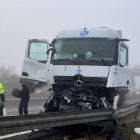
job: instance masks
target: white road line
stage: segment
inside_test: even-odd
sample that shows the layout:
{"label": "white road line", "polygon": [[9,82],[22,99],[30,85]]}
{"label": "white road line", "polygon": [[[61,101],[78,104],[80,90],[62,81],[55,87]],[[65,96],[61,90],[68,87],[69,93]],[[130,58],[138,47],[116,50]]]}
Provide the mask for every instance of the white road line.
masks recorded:
{"label": "white road line", "polygon": [[[25,131],[17,133],[5,135],[4,136],[0,136],[0,139],[12,137],[18,135],[20,135],[29,133],[33,132],[30,130],[29,131]],[[33,131],[38,131],[38,129],[37,129]]]}

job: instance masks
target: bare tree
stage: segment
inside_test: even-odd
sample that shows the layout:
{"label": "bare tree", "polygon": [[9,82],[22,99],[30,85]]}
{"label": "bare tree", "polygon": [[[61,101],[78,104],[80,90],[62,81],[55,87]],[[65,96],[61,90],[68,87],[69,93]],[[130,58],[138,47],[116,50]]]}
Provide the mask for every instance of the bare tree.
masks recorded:
{"label": "bare tree", "polygon": [[6,79],[15,74],[15,66],[10,66],[10,65],[7,67],[6,68],[3,64],[0,68],[0,78],[6,78]]}

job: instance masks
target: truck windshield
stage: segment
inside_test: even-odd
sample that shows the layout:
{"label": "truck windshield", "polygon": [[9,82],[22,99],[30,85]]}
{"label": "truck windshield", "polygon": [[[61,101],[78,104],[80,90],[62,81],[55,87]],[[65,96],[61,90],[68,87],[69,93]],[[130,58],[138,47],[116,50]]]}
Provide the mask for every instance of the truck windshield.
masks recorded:
{"label": "truck windshield", "polygon": [[[61,64],[65,64],[62,60],[64,59],[64,61],[67,59],[72,60],[76,62],[81,65],[83,64],[84,65],[104,65],[102,59],[103,57],[103,59],[107,65],[113,65],[115,64],[116,52],[116,39],[112,38],[70,38],[66,39],[57,39],[54,44],[54,51],[52,55],[52,61],[51,61],[54,65],[57,64],[58,66],[59,62]],[[100,56],[97,55],[91,52],[94,52],[100,55]],[[69,65],[73,63],[68,63]],[[101,55],[102,57],[102,58],[100,57]],[[60,59],[61,61],[59,61]]]}

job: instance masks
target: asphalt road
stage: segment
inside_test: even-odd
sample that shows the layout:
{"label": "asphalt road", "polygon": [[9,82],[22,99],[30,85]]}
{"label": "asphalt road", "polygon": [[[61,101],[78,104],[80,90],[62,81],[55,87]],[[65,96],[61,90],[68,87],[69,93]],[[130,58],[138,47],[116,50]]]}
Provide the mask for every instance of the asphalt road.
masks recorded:
{"label": "asphalt road", "polygon": [[140,102],[140,99],[134,99],[136,100],[132,99],[130,100],[126,100],[124,104],[124,105],[128,105],[133,104],[139,102]]}
{"label": "asphalt road", "polygon": [[[41,111],[44,111],[43,104],[47,99],[40,98],[42,99],[31,99],[28,106],[28,113],[31,114],[37,114]],[[21,100],[9,100],[11,99],[7,100],[5,105],[6,107],[8,117],[9,116],[14,116],[18,115],[18,109],[20,101]],[[135,99],[137,100],[132,99],[131,100],[127,100],[125,101],[125,105],[127,105],[135,103],[140,101],[140,99]]]}
{"label": "asphalt road", "polygon": [[[37,114],[41,111],[44,111],[43,104],[46,100],[47,99],[39,99],[41,100],[36,99],[34,100],[30,100],[29,104],[28,105],[28,113],[31,114]],[[19,105],[20,101],[21,100],[10,100],[12,101],[8,100],[7,100],[5,105],[6,107],[8,117],[9,116],[14,116],[19,115],[18,110]]]}

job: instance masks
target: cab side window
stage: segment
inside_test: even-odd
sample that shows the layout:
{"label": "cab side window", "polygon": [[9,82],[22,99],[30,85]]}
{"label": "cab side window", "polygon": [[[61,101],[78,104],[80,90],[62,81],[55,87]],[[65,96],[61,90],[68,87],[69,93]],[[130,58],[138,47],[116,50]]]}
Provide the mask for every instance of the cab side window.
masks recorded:
{"label": "cab side window", "polygon": [[128,52],[127,48],[122,45],[120,47],[120,65],[125,66],[127,65],[128,59]]}
{"label": "cab side window", "polygon": [[30,44],[29,54],[29,58],[37,61],[47,61],[47,53],[46,55],[47,49],[47,43],[33,42]]}

